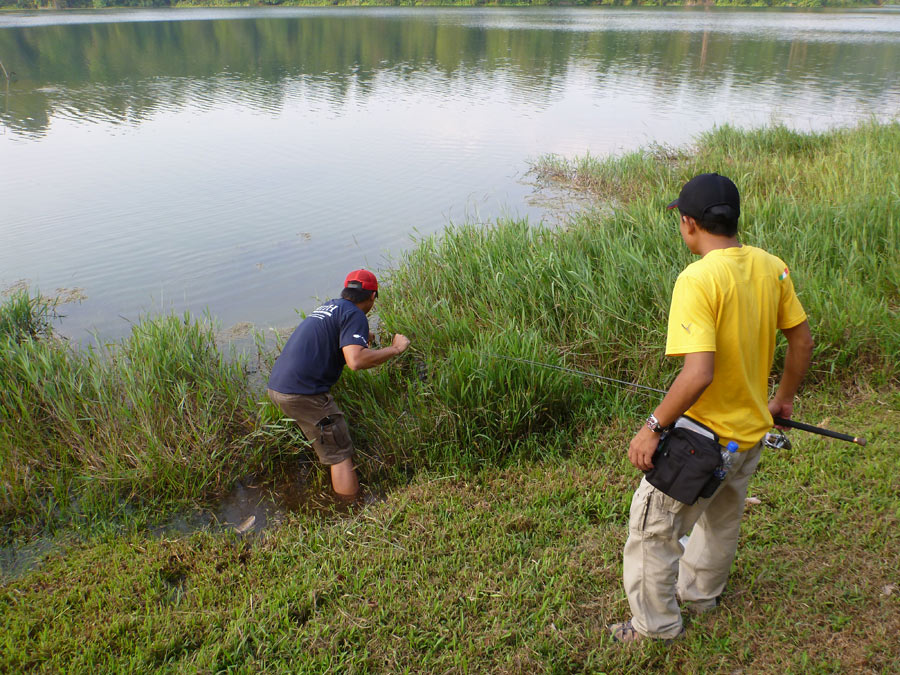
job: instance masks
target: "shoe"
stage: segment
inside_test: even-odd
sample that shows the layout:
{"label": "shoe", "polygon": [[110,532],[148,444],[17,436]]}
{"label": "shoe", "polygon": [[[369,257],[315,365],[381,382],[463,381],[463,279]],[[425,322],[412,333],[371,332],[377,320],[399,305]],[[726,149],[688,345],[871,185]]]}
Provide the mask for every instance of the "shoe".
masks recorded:
{"label": "shoe", "polygon": [[645,637],[634,629],[630,620],[624,622],[611,624],[607,626],[613,641],[617,643],[629,643],[641,641]]}
{"label": "shoe", "polygon": [[682,613],[692,616],[697,616],[716,609],[720,601],[719,596],[710,600],[700,601],[683,601],[680,596],[676,594],[676,598],[681,607]]}
{"label": "shoe", "polygon": [[699,616],[717,608],[717,603],[714,601],[709,601],[707,602],[687,602],[682,605],[681,610],[683,614],[687,614],[691,616]]}
{"label": "shoe", "polygon": [[619,623],[611,624],[607,626],[613,641],[617,643],[636,643],[645,640],[661,642],[665,644],[669,644],[685,634],[685,628],[683,627],[678,635],[670,639],[651,638],[640,633],[633,627],[631,620]]}

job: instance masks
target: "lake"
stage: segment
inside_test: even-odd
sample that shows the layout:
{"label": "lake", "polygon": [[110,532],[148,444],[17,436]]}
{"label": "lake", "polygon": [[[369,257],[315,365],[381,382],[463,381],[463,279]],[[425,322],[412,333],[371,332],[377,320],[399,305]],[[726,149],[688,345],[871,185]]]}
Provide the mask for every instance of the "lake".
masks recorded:
{"label": "lake", "polygon": [[803,131],[896,116],[900,108],[900,9],[820,11],[703,9],[246,8],[222,9],[0,12],[0,61],[11,76],[0,80],[0,289],[24,286],[81,300],[64,305],[61,332],[79,341],[118,339],[141,317],[165,311],[209,312],[225,327],[287,328],[321,299],[338,295],[346,271],[363,266],[380,272],[418,237],[439,231],[449,223],[487,223],[509,214],[538,222],[550,214],[528,179],[529,161],[545,153],[606,155],[656,143],[680,145],[719,123],[756,126],[778,121]]}

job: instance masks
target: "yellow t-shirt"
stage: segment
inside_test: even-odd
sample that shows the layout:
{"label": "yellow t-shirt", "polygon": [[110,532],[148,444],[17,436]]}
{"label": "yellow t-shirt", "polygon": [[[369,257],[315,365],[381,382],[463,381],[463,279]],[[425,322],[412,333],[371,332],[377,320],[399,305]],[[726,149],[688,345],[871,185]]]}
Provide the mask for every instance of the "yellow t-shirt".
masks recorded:
{"label": "yellow t-shirt", "polygon": [[787,329],[802,323],[807,317],[797,297],[785,263],[777,257],[755,247],[745,246],[714,250],[682,271],[674,286],[669,318],[666,354],[672,356],[701,352],[715,352],[715,368],[713,381],[686,414],[714,430],[724,446],[730,440],[736,440],[743,451],[756,444],[772,426],[773,421],[768,409],[767,383],[773,359],[777,329]]}

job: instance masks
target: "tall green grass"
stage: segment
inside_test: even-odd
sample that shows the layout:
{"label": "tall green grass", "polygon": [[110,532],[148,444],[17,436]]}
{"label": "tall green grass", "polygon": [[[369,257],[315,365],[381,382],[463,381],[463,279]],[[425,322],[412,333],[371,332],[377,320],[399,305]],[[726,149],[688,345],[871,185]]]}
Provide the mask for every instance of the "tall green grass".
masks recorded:
{"label": "tall green grass", "polygon": [[489,226],[456,226],[421,242],[400,261],[377,308],[385,328],[411,336],[414,356],[428,365],[429,380],[411,385],[409,369],[391,363],[375,376],[365,372],[344,379],[343,400],[355,410],[368,440],[383,450],[424,462],[480,462],[538,452],[557,454],[571,443],[573,427],[653,404],[605,385],[584,383],[577,377],[494,359],[489,354],[505,354],[575,368],[666,389],[681,363],[662,357],[670,293],[678,273],[694,259],[680,239],[676,217],[664,208],[693,174],[714,170],[734,178],[742,192],[741,239],[780,255],[790,267],[798,293],[808,313],[817,344],[808,387],[827,378],[896,386],[900,373],[896,356],[900,351],[900,123],[805,134],[778,127],[749,131],[723,127],[701,136],[695,147],[682,149],[653,148],[621,157],[544,158],[535,168],[542,178],[591,195],[598,207],[574,216],[569,226],[561,229],[508,220]]}
{"label": "tall green grass", "polygon": [[[897,387],[900,346],[900,151],[900,124],[892,122],[810,135],[778,127],[747,132],[725,127],[703,135],[692,149],[652,149],[616,158],[545,159],[535,167],[541,177],[591,195],[598,207],[575,215],[565,229],[506,219],[490,226],[463,225],[425,239],[398,261],[376,306],[386,340],[393,331],[411,336],[413,346],[405,356],[370,371],[346,372],[334,392],[347,413],[365,480],[391,484],[417,468],[501,466],[527,459],[560,458],[573,450],[584,430],[652,409],[655,399],[624,388],[496,357],[507,356],[569,367],[665,389],[681,364],[663,356],[670,291],[679,271],[692,260],[665,205],[693,174],[715,170],[734,178],[743,194],[742,239],[785,258],[810,318],[817,344],[808,388],[824,381]],[[126,341],[110,349],[79,351],[46,336],[44,305],[21,295],[6,302],[0,316],[0,519],[7,524],[23,517],[40,523],[66,512],[102,512],[123,500],[165,504],[199,500],[222,491],[238,477],[277,457],[305,451],[301,435],[268,404],[260,384],[252,384],[242,360],[220,354],[208,323],[174,316],[141,322]]]}
{"label": "tall green grass", "polygon": [[[551,157],[538,167],[549,179],[562,175],[562,184],[593,192],[599,199],[613,199],[624,192],[629,198],[609,219],[588,214],[577,217],[573,230],[601,229],[605,235],[626,242],[634,233],[666,243],[661,255],[677,260],[679,267],[692,259],[680,242],[673,217],[665,213],[664,204],[678,194],[681,185],[692,176],[705,171],[717,171],[734,178],[742,193],[741,237],[744,242],[767,249],[783,258],[789,264],[800,297],[809,313],[817,342],[814,368],[846,377],[857,374],[861,367],[881,381],[898,377],[896,355],[900,349],[900,265],[896,262],[900,243],[900,124],[895,122],[820,133],[799,133],[782,127],[745,131],[725,126],[703,135],[690,151],[636,153],[623,158],[599,161],[585,157],[565,164]],[[653,280],[661,271],[652,258],[643,258],[631,270],[638,275],[642,266]]]}
{"label": "tall green grass", "polygon": [[249,468],[256,468],[272,453],[272,438],[297,435],[291,428],[265,416],[256,392],[251,392],[242,359],[225,359],[215,345],[211,324],[188,317],[169,316],[141,322],[121,344],[99,350],[79,350],[32,329],[47,308],[41,297],[23,299],[20,295],[3,306],[3,318],[15,312],[16,321],[4,321],[0,341],[0,523],[24,525],[44,524],[58,518],[87,517],[119,510],[120,503],[170,504],[196,500],[220,491]]}

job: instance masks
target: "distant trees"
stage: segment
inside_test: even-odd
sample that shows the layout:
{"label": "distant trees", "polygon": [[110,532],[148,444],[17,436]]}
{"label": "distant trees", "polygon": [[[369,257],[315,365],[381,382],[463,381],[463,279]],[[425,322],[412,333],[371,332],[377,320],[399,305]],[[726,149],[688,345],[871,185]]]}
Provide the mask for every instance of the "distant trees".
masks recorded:
{"label": "distant trees", "polygon": [[761,6],[825,7],[880,6],[884,0],[0,0],[0,8],[35,9],[99,8],[115,7],[238,6],[280,5],[285,6],[329,6],[333,5],[354,6],[559,6],[671,6],[696,5],[723,6]]}

